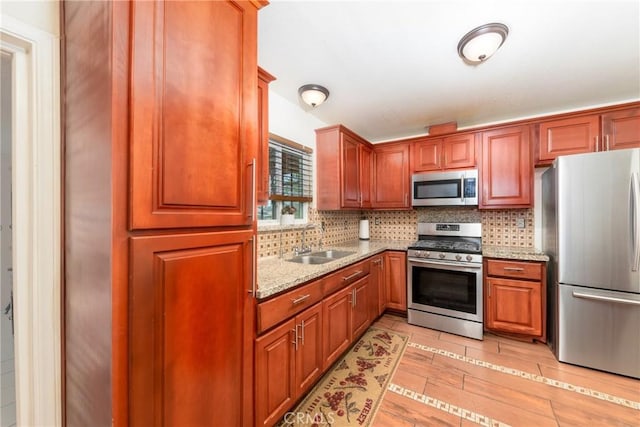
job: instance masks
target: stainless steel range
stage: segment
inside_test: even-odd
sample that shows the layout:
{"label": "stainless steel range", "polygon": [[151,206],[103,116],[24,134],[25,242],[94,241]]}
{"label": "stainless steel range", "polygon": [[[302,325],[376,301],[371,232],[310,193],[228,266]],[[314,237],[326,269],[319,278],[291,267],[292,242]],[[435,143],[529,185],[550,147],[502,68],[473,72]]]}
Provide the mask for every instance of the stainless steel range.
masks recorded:
{"label": "stainless steel range", "polygon": [[418,223],[419,240],[409,247],[407,279],[408,293],[408,323],[413,324],[481,340],[483,339],[483,305],[481,223]]}

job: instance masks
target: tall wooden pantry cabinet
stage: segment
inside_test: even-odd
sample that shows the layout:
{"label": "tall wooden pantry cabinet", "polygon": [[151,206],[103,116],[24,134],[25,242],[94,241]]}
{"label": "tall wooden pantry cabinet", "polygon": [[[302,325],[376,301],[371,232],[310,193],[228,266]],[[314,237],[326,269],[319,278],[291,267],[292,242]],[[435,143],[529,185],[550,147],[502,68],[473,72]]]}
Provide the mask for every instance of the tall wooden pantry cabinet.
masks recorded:
{"label": "tall wooden pantry cabinet", "polygon": [[253,292],[255,284],[255,195],[257,143],[257,15],[262,1],[115,1],[111,2],[63,2],[63,78],[65,165],[64,412],[66,426],[252,425],[253,421]]}

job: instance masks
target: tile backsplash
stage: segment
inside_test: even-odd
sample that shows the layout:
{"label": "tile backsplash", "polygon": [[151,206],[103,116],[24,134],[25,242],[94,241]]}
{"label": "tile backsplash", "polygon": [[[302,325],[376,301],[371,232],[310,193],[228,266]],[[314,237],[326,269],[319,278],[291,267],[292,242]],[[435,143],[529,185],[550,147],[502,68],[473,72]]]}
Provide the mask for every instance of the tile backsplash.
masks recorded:
{"label": "tile backsplash", "polygon": [[[534,248],[534,222],[533,209],[486,210],[480,211],[476,208],[462,207],[432,207],[399,211],[320,211],[310,208],[309,221],[315,225],[305,231],[303,226],[267,227],[258,231],[259,257],[290,255],[294,246],[299,247],[302,243],[303,229],[305,234],[305,243],[317,248],[321,240],[324,247],[329,247],[344,242],[358,239],[359,220],[365,218],[370,221],[370,238],[374,240],[417,240],[417,222],[481,222],[483,226],[483,244],[490,245]],[[518,228],[518,220],[524,223],[524,228]],[[324,232],[320,227],[324,222]]]}

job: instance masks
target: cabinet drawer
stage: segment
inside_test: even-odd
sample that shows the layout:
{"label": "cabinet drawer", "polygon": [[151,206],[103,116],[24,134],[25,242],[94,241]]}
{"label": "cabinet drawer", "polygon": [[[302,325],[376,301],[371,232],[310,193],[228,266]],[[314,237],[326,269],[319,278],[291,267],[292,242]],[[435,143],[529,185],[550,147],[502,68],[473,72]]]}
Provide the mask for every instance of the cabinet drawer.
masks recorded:
{"label": "cabinet drawer", "polygon": [[300,287],[262,303],[258,304],[257,310],[258,334],[291,317],[321,300],[323,296],[322,280],[317,280],[306,285]]}
{"label": "cabinet drawer", "polygon": [[537,280],[542,280],[542,264],[537,262],[526,262],[510,261],[491,259],[487,259],[487,270],[486,275],[491,276],[510,277],[515,278]]}
{"label": "cabinet drawer", "polygon": [[329,295],[349,284],[369,274],[370,268],[370,264],[369,259],[352,265],[342,269],[324,278],[324,295]]}

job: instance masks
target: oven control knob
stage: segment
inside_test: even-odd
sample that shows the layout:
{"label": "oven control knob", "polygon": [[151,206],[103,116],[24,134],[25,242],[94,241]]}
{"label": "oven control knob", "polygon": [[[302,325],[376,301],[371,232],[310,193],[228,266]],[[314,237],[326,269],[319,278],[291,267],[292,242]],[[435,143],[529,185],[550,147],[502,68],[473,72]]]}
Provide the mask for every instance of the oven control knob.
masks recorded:
{"label": "oven control knob", "polygon": [[471,262],[473,258],[471,255],[467,255],[466,258],[467,261]]}
{"label": "oven control knob", "polygon": [[456,255],[455,257],[457,261],[460,261],[462,258],[462,256],[460,255]]}
{"label": "oven control knob", "polygon": [[439,256],[440,259],[444,259],[445,258],[445,254],[444,253],[440,253]]}
{"label": "oven control knob", "polygon": [[425,258],[429,258],[431,254],[429,253],[431,252],[425,252],[424,255]]}

